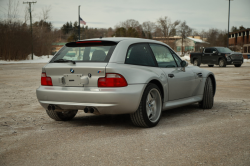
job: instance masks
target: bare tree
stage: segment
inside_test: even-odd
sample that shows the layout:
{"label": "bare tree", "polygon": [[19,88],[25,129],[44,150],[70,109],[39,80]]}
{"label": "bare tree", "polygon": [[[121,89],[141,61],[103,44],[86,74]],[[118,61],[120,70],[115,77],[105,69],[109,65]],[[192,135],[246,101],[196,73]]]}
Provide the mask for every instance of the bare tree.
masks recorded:
{"label": "bare tree", "polygon": [[184,51],[183,50],[183,45],[184,39],[192,33],[192,29],[186,24],[186,21],[182,22],[178,28],[178,32],[182,39],[182,55]]}
{"label": "bare tree", "polygon": [[[29,11],[29,7],[27,5],[24,10],[24,14],[25,12],[24,17],[24,22],[26,25],[28,20],[29,22],[30,17]],[[33,9],[32,10],[33,12]]]}
{"label": "bare tree", "polygon": [[115,34],[114,34],[115,36],[124,37],[134,37],[145,38],[145,36],[143,32],[142,28],[138,21],[137,21],[133,19],[129,19],[115,26]]}
{"label": "bare tree", "polygon": [[13,0],[8,0],[6,7],[3,6],[5,5],[1,5],[2,10],[1,8],[1,10],[4,14],[5,15],[5,19],[2,20],[7,20],[9,23],[13,22],[17,20],[18,15],[19,1]]}
{"label": "bare tree", "polygon": [[156,26],[155,23],[148,21],[147,22],[143,22],[142,24],[142,28],[144,32],[146,37],[148,38],[152,38],[152,33],[155,29]]}
{"label": "bare tree", "polygon": [[41,12],[40,17],[39,19],[42,20],[46,22],[50,17],[50,15],[49,15],[51,10],[51,6],[47,6],[43,8]]}
{"label": "bare tree", "polygon": [[139,22],[133,19],[129,19],[125,21],[120,23],[120,26],[126,28],[126,29],[130,28],[130,27],[135,29],[140,26]]}
{"label": "bare tree", "polygon": [[169,19],[166,15],[165,17],[161,17],[157,20],[158,26],[158,27],[161,31],[163,35],[166,40],[166,43],[169,44],[169,37],[175,35],[176,31],[176,27],[180,24],[180,21],[178,20],[172,23],[170,17]]}

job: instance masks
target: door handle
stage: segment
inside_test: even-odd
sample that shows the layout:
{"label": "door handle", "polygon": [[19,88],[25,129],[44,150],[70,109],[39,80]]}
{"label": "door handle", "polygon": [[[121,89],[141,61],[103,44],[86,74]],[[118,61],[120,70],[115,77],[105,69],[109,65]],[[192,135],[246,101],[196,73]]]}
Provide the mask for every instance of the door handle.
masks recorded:
{"label": "door handle", "polygon": [[170,78],[174,77],[174,74],[168,74],[168,78],[169,76]]}
{"label": "door handle", "polygon": [[202,77],[202,73],[197,73],[198,77]]}

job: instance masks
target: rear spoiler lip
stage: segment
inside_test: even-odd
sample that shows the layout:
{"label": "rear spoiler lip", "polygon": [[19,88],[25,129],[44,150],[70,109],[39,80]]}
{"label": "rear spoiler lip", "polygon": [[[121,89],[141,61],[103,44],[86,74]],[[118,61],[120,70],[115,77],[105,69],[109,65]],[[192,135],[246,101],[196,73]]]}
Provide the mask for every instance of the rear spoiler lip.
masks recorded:
{"label": "rear spoiler lip", "polygon": [[69,47],[73,47],[86,46],[90,46],[105,45],[116,45],[120,42],[118,41],[112,41],[96,40],[84,40],[86,41],[81,41],[66,43],[65,46]]}

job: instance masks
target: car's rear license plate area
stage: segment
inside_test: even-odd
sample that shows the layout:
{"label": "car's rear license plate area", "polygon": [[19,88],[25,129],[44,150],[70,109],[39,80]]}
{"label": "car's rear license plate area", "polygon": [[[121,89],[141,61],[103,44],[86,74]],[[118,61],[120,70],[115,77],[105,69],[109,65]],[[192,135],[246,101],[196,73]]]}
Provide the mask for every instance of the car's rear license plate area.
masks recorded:
{"label": "car's rear license plate area", "polygon": [[69,74],[64,74],[64,80],[65,84],[63,85],[68,86],[83,86],[83,85],[80,80],[80,79],[82,76],[82,74],[71,74],[67,75]]}

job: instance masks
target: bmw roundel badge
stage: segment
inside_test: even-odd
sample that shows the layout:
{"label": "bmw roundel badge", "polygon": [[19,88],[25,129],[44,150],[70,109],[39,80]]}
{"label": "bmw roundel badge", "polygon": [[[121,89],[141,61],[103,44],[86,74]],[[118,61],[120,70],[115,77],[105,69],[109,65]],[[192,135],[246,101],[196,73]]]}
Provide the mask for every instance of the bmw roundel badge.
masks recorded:
{"label": "bmw roundel badge", "polygon": [[72,73],[74,73],[74,69],[71,68],[70,71]]}

